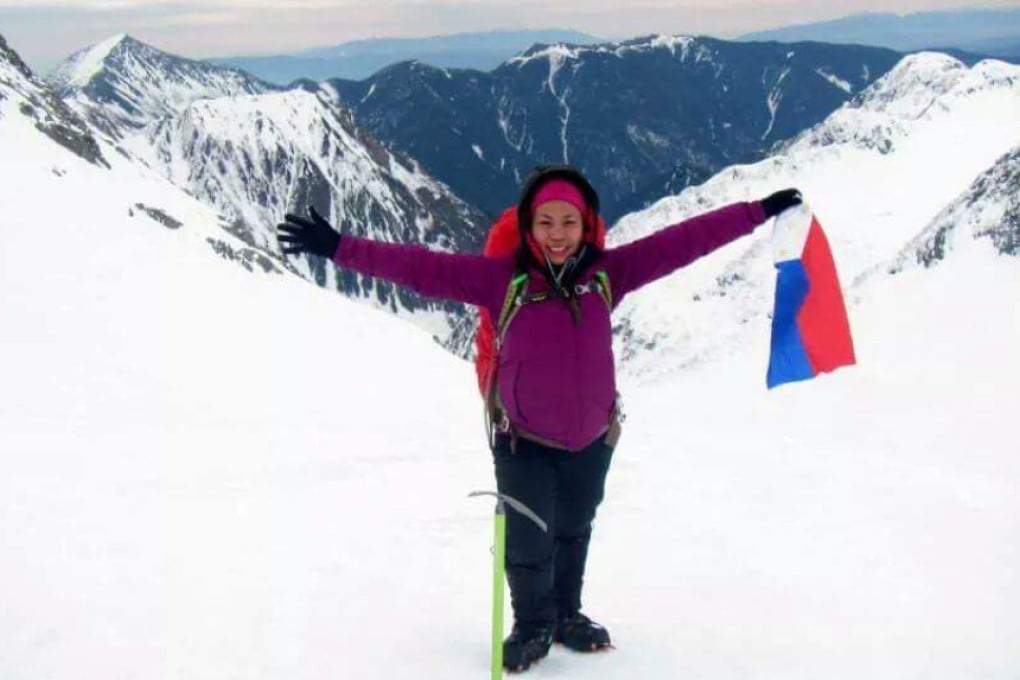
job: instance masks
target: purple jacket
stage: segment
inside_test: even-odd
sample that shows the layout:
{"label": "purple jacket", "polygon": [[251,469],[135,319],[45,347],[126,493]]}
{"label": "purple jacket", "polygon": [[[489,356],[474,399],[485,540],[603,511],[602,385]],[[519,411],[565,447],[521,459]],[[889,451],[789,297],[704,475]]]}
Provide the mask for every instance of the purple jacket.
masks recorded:
{"label": "purple jacket", "polygon": [[[568,306],[557,300],[523,306],[507,329],[498,360],[498,392],[512,425],[573,451],[583,450],[606,431],[616,396],[610,312],[599,294],[580,295],[581,322],[576,324]],[[494,320],[499,316],[516,261],[516,257],[493,258],[484,256],[435,252],[420,246],[385,243],[344,235],[333,258],[335,265],[404,285],[427,297],[458,301],[486,308]],[[608,273],[614,307],[629,293],[672,272],[749,232],[767,219],[759,202],[732,204],[685,221],[618,248],[609,249],[579,277],[578,284],[590,281],[598,270]],[[532,294],[550,287],[542,274],[532,271],[528,291]]]}

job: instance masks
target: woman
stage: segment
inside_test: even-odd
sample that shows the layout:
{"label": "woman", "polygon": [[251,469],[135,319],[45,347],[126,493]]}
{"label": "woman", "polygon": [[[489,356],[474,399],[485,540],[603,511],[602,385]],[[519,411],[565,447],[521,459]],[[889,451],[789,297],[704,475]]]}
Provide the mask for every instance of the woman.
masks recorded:
{"label": "woman", "polygon": [[517,513],[508,513],[506,565],[515,624],[504,644],[504,666],[511,670],[522,671],[547,654],[553,641],[582,652],[610,647],[609,631],[580,612],[582,583],[595,511],[603,497],[605,481],[618,430],[610,312],[629,293],[750,232],[767,219],[802,201],[798,191],[787,188],[760,201],[732,204],[667,228],[614,250],[599,247],[598,193],[580,172],[566,165],[537,168],[524,186],[517,209],[521,245],[513,256],[499,258],[434,252],[418,246],[385,243],[339,234],[311,208],[311,220],[287,214],[278,237],[285,254],[308,252],[327,257],[340,267],[396,282],[429,297],[459,301],[485,308],[493,319],[503,319],[495,379],[490,403],[494,430],[492,444],[498,490],[526,504],[549,524],[548,534]]}

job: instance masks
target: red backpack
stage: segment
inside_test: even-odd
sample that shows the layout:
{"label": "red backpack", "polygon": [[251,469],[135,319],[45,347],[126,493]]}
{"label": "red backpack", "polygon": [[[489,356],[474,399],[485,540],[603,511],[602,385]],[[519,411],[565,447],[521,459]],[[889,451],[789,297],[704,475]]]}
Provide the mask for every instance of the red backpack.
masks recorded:
{"label": "red backpack", "polygon": [[[523,293],[526,286],[527,274],[517,274],[509,284],[498,325],[485,308],[478,308],[478,324],[475,338],[476,358],[475,363],[478,385],[483,398],[488,397],[496,366],[496,340],[505,330],[509,323],[514,301]],[[518,222],[517,207],[513,206],[503,211],[490,228],[483,250],[484,255],[490,257],[503,257],[513,254],[521,244]],[[593,242],[600,249],[604,247],[606,228],[604,220],[599,215]],[[612,303],[608,280],[604,272],[598,272],[599,290],[611,308]]]}

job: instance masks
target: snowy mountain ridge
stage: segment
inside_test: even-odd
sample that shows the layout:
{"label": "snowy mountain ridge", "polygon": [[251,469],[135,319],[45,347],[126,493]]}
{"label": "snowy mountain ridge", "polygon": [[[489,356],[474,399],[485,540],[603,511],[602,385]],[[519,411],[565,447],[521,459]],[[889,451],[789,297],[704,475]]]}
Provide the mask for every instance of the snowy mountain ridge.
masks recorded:
{"label": "snowy mountain ridge", "polygon": [[[950,203],[966,192],[980,173],[992,172],[1001,157],[1020,142],[1020,67],[998,62],[982,62],[970,68],[940,55],[917,55],[907,58],[883,78],[817,126],[804,132],[771,158],[756,164],[729,168],[703,184],[663,200],[648,210],[626,216],[609,235],[609,242],[616,246],[728,202],[756,199],[788,185],[801,188],[829,237],[844,288],[883,268],[875,265],[892,262]],[[775,277],[768,225],[749,239],[738,240],[718,253],[624,302],[618,314],[618,352],[628,372],[647,380],[752,342],[763,348]],[[998,214],[1005,195],[985,192],[980,200],[991,214]]]}
{"label": "snowy mountain ridge", "polygon": [[[312,204],[344,232],[381,238],[426,243],[440,248],[470,251],[479,248],[484,217],[426,174],[415,161],[389,151],[356,127],[332,87],[305,83],[291,91],[273,87],[237,71],[169,55],[126,36],[116,36],[69,58],[53,76],[63,95],[124,153],[139,160],[221,213],[229,220],[231,232],[257,250],[279,254],[274,229],[288,211],[304,215]],[[443,343],[460,354],[466,353],[465,314],[461,306],[426,301],[406,290],[348,273],[341,273],[319,258],[295,258],[287,265],[321,285],[367,300],[414,319]]]}
{"label": "snowy mountain ridge", "polygon": [[[423,243],[440,249],[467,252],[479,249],[482,216],[421,170],[414,161],[391,152],[357,129],[329,86],[313,92],[302,90],[194,101],[179,114],[158,121],[125,142],[128,149],[174,182],[232,219],[262,248],[277,250],[275,225],[289,212],[305,214],[312,205],[343,233],[367,236],[386,241]],[[293,261],[298,270],[321,285],[368,299],[395,312],[414,316],[445,344],[450,344],[464,312],[457,305],[427,301],[405,289],[337,269],[320,258],[298,258]]]}
{"label": "snowy mountain ridge", "polygon": [[912,122],[924,118],[933,119],[967,106],[967,101],[979,99],[983,93],[1002,92],[1007,98],[1014,91],[1017,80],[1017,66],[996,60],[985,60],[969,68],[957,59],[940,53],[920,53],[906,57],[873,86],[860,93],[821,124],[803,132],[778,148],[778,152],[789,152],[802,148],[849,143],[887,153],[894,148],[898,140],[909,136]]}
{"label": "snowy mountain ridge", "polygon": [[47,78],[59,96],[88,119],[98,114],[113,124],[113,129],[106,132],[124,134],[141,128],[158,119],[179,113],[190,103],[200,99],[270,92],[281,89],[238,70],[184,58],[166,53],[124,34],[120,34],[77,52],[59,64]]}
{"label": "snowy mountain ridge", "polygon": [[937,98],[952,89],[962,79],[973,71],[959,60],[941,53],[927,52],[907,56],[879,81],[852,100],[847,107],[865,109],[911,119],[919,117],[932,105]]}
{"label": "snowy mountain ridge", "polygon": [[106,166],[107,162],[95,138],[87,125],[42,83],[38,80],[19,56],[7,44],[4,37],[0,34],[0,118],[4,115],[4,109],[16,106],[18,111],[8,110],[7,115],[23,115],[34,121],[36,129],[90,163]]}
{"label": "snowy mountain ridge", "polygon": [[902,253],[890,264],[883,265],[890,274],[896,274],[912,267],[932,267],[942,262],[957,248],[970,241],[988,239],[999,254],[1020,258],[1020,144],[998,159],[992,167],[977,177],[964,193],[941,211],[923,231],[904,248]]}
{"label": "snowy mountain ridge", "polygon": [[[291,267],[273,251],[245,240],[232,224],[209,207],[146,168],[133,157],[102,135],[95,135],[86,123],[54,94],[48,85],[38,80],[0,37],[0,126],[3,132],[3,161],[10,177],[21,177],[14,168],[22,168],[29,195],[38,200],[60,197],[60,202],[72,201],[82,212],[72,223],[81,225],[82,233],[93,234],[104,222],[147,220],[167,230],[185,234],[181,238],[199,241],[210,254],[235,262],[249,271],[282,273]],[[103,218],[91,216],[87,206],[94,204],[105,214]],[[39,183],[39,172],[47,179]]]}
{"label": "snowy mountain ridge", "polygon": [[52,85],[60,91],[85,88],[94,78],[98,77],[106,66],[105,62],[112,52],[123,44],[130,45],[127,33],[120,33],[76,52],[60,63],[51,72],[47,78]]}
{"label": "snowy mountain ridge", "polygon": [[623,57],[629,53],[649,52],[662,49],[667,50],[675,57],[680,50],[680,60],[685,61],[691,56],[695,62],[710,61],[714,53],[710,46],[693,36],[662,34],[655,34],[616,43],[603,43],[591,45],[576,45],[564,43],[558,43],[550,45],[537,45],[508,60],[507,64],[522,67],[534,60],[542,60],[547,59],[551,62],[561,64],[565,61],[580,59],[589,54],[601,54]]}

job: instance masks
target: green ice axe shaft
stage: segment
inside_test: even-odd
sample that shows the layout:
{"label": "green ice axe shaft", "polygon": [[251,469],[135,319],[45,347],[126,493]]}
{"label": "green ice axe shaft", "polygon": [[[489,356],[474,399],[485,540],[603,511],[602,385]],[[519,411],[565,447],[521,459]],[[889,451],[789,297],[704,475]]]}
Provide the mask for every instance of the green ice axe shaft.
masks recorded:
{"label": "green ice axe shaft", "polygon": [[506,516],[502,501],[498,501],[494,517],[494,547],[493,592],[491,636],[491,659],[492,663],[491,676],[492,680],[498,680],[502,677],[503,653],[502,645],[504,612],[505,538]]}
{"label": "green ice axe shaft", "polygon": [[546,523],[524,504],[508,495],[486,491],[478,491],[469,493],[469,497],[492,496],[497,499],[494,518],[494,554],[492,620],[492,657],[491,680],[498,680],[502,679],[503,653],[502,644],[503,632],[504,602],[505,552],[506,505],[535,522],[544,532],[548,531]]}

